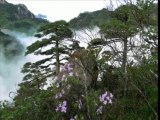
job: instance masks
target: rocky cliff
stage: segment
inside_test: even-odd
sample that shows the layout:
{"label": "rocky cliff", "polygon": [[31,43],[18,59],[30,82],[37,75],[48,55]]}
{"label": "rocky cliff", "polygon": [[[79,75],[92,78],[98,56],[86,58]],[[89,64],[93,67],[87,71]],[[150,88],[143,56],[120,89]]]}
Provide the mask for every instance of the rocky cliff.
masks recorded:
{"label": "rocky cliff", "polygon": [[25,33],[31,31],[32,34],[34,32],[30,30],[32,30],[36,28],[41,24],[45,23],[46,21],[47,23],[47,20],[43,20],[35,17],[35,15],[30,11],[28,9],[24,4],[21,4],[15,5],[5,1],[6,0],[0,0],[0,28],[14,30],[14,31],[25,32]]}
{"label": "rocky cliff", "polygon": [[0,4],[2,4],[7,3],[5,0],[0,0]]}
{"label": "rocky cliff", "polygon": [[35,18],[35,15],[29,11],[27,7],[23,4],[18,4],[20,5],[16,5],[17,9],[17,13],[14,14],[16,18],[17,19],[21,19],[28,18],[32,19]]}
{"label": "rocky cliff", "polygon": [[21,19],[31,19],[35,18],[34,14],[30,12],[26,6],[22,4],[14,5],[9,3],[4,0],[0,0],[0,13],[1,11],[0,18],[3,19],[11,20],[13,21]]}

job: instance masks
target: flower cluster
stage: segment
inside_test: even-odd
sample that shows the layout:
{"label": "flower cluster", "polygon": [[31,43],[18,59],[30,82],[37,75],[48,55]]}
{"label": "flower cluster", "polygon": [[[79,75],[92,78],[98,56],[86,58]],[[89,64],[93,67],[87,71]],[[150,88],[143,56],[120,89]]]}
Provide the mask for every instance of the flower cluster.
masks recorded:
{"label": "flower cluster", "polygon": [[102,114],[102,112],[103,106],[101,106],[97,109],[96,113],[97,111],[97,114]]}
{"label": "flower cluster", "polygon": [[107,90],[105,93],[99,96],[99,100],[104,104],[102,105],[106,105],[107,103],[112,104],[113,93],[112,95],[112,93],[108,94]]}
{"label": "flower cluster", "polygon": [[[74,77],[79,75],[74,71],[75,66],[76,65],[72,63],[68,63],[62,67],[61,68],[61,74],[58,74],[60,75],[54,77],[53,81],[56,86],[57,89],[62,90],[54,96],[55,99],[59,99],[63,97],[64,95],[65,93],[66,95],[66,90],[69,90],[71,87],[71,85],[67,83],[67,78],[70,77]],[[62,101],[64,102],[58,105],[57,106],[55,110],[56,110],[57,113],[58,111],[61,112],[66,113],[67,111],[66,112],[67,108],[67,101]],[[64,80],[64,84],[63,82]]]}
{"label": "flower cluster", "polygon": [[75,66],[73,63],[69,63],[63,66],[61,71],[64,73],[68,73],[72,72]]}
{"label": "flower cluster", "polygon": [[[69,64],[64,65],[61,70],[61,72],[62,72],[68,75],[69,76],[73,77],[74,76],[78,76],[78,72],[77,74],[74,70],[76,66],[74,65],[76,64],[71,63],[67,63]],[[65,79],[63,78],[68,77],[66,75],[61,78]]]}
{"label": "flower cluster", "polygon": [[[66,82],[68,77],[77,77],[78,75],[77,71],[76,73],[75,71],[76,65],[72,63],[68,63],[62,67],[61,68],[61,74],[62,72],[61,76],[55,76],[53,80],[54,84],[55,83],[59,80],[61,81],[65,81]],[[56,84],[57,88],[59,87],[59,83]]]}
{"label": "flower cluster", "polygon": [[55,95],[55,99],[61,98],[62,96],[63,94],[64,96],[65,92],[63,88],[60,93]]}
{"label": "flower cluster", "polygon": [[[56,91],[56,95],[53,97],[58,101],[62,101],[56,105],[55,111],[58,112],[65,113],[69,112],[68,113],[74,116],[71,116],[70,116],[70,120],[75,120],[80,116],[75,115],[77,111],[80,112],[82,111],[83,112],[86,108],[87,107],[83,105],[89,104],[87,103],[86,102],[86,98],[91,96],[87,95],[82,95],[86,92],[83,89],[79,92],[76,85],[81,85],[80,88],[84,86],[83,85],[78,83],[80,83],[79,81],[76,83],[69,80],[81,80],[81,76],[77,73],[81,73],[81,72],[75,64],[71,63],[67,63],[62,67],[61,68],[60,74],[57,76],[55,76],[54,81]],[[97,108],[97,110],[93,113],[101,114],[103,114],[102,113],[104,109],[107,104],[112,104],[113,94],[106,91],[98,97],[94,97],[96,98],[92,101],[91,101]],[[70,99],[65,97],[70,97],[75,100],[72,100],[67,102],[67,101],[65,101]],[[73,107],[75,108],[73,109],[77,109],[76,111],[69,111],[71,110],[69,109]],[[75,101],[76,103],[76,105],[72,102]],[[74,79],[67,79],[69,78],[76,78]],[[97,94],[94,95],[97,96]],[[72,94],[69,93],[71,92]],[[72,84],[73,82],[73,86]],[[81,117],[83,117],[82,115]]]}
{"label": "flower cluster", "polygon": [[66,113],[67,111],[67,101],[63,101],[63,103],[60,103],[56,108],[56,112],[61,111],[59,112]]}
{"label": "flower cluster", "polygon": [[96,110],[97,114],[102,114],[103,107],[107,104],[112,104],[113,93],[112,95],[112,93],[108,93],[107,90],[105,93],[99,96],[99,99],[102,104],[97,110],[97,112]]}

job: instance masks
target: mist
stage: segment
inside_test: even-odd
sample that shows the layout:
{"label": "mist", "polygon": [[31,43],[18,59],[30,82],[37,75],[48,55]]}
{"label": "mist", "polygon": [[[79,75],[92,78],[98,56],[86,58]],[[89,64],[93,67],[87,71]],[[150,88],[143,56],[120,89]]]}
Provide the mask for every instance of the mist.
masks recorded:
{"label": "mist", "polygon": [[[14,96],[13,92],[14,93],[16,94],[16,90],[18,89],[18,84],[22,81],[23,75],[21,72],[21,69],[26,62],[28,61],[32,61],[33,57],[34,56],[25,56],[25,53],[26,47],[35,41],[35,38],[32,36],[27,36],[26,34],[13,31],[6,30],[2,30],[2,32],[9,35],[16,39],[12,39],[7,45],[0,44],[0,100],[6,100],[11,101]],[[14,50],[14,54],[9,55],[10,52],[11,54]],[[7,51],[8,49],[8,53]],[[11,93],[13,94],[10,94]]]}

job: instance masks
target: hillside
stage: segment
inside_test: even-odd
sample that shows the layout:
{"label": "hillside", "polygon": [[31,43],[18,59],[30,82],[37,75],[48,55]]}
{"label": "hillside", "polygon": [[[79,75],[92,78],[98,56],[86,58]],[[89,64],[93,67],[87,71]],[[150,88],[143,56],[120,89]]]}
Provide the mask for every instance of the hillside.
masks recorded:
{"label": "hillside", "polygon": [[[123,6],[120,6],[116,9],[113,11],[111,11],[107,9],[103,8],[103,9],[91,12],[85,12],[81,13],[76,17],[70,20],[69,23],[71,27],[78,30],[83,28],[90,27],[98,26],[109,21],[111,19],[116,17],[116,19],[119,15],[120,19],[122,16],[119,14],[122,14],[118,12],[118,16],[116,12],[120,10],[118,9],[125,9],[125,6],[121,5]],[[148,10],[144,10],[147,9],[148,8],[147,6],[143,6],[144,8],[142,9],[144,9],[143,13],[141,14],[145,14],[146,20],[149,20],[150,17],[154,19],[155,20],[159,19],[158,18],[158,6],[156,3],[151,6],[150,6]],[[130,10],[133,10],[132,7],[134,8],[134,6],[130,7],[127,8],[129,9],[125,11],[127,11],[126,14],[128,14]],[[150,22],[154,22],[152,21],[147,21]],[[157,24],[156,22],[155,24]]]}
{"label": "hillside", "polygon": [[24,52],[24,48],[22,44],[12,36],[11,36],[7,34],[2,30],[7,29],[8,29],[12,31],[15,31],[24,33],[28,35],[33,35],[36,31],[37,28],[42,24],[47,22],[48,21],[40,18],[36,18],[34,14],[28,10],[28,9],[25,5],[21,4],[15,5],[9,3],[4,0],[0,0],[0,57],[3,58],[8,59],[12,59],[20,55]]}
{"label": "hillside", "polygon": [[88,12],[80,13],[79,16],[74,18],[69,21],[69,23],[71,27],[76,29],[80,29],[84,27],[92,27],[96,25],[97,26],[101,23],[106,21],[110,19],[110,15],[114,12],[112,11],[110,11],[104,8],[102,10],[98,10],[93,12]]}
{"label": "hillside", "polygon": [[23,45],[16,40],[16,38],[15,38],[3,33],[3,32],[0,31],[0,56],[1,60],[3,58],[10,60],[13,60],[16,56],[21,55],[23,53],[24,49]]}
{"label": "hillside", "polygon": [[30,30],[29,34],[34,32],[29,29],[32,29],[33,29],[33,30],[38,27],[41,23],[47,22],[47,21],[42,19],[36,18],[34,14],[28,10],[28,9],[25,5],[21,4],[15,5],[9,3],[4,0],[0,0],[0,13],[1,11],[0,18],[0,27],[2,28],[14,30],[16,31],[28,33],[28,31]]}

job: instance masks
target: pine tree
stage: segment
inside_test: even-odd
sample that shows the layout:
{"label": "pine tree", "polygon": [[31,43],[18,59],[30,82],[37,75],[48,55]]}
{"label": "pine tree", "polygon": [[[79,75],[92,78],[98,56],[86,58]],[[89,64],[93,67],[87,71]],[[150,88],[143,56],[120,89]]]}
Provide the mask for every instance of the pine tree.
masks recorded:
{"label": "pine tree", "polygon": [[[41,27],[39,29],[35,37],[40,38],[42,39],[37,41],[31,45],[27,47],[27,51],[26,54],[30,54],[33,53],[37,55],[45,55],[50,56],[46,58],[36,62],[35,64],[38,65],[43,68],[47,68],[51,66],[56,64],[56,74],[58,74],[59,73],[61,61],[65,60],[66,57],[63,57],[62,59],[62,55],[67,55],[69,50],[70,50],[69,46],[65,45],[66,42],[66,45],[69,40],[70,42],[73,35],[71,30],[70,30],[67,22],[63,20],[62,20],[52,23],[48,23]],[[48,47],[48,46],[52,47],[46,50],[43,50],[43,48]],[[49,61],[51,61],[49,64],[45,65],[44,64]],[[54,63],[53,60],[56,60]]]}

